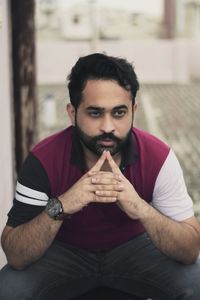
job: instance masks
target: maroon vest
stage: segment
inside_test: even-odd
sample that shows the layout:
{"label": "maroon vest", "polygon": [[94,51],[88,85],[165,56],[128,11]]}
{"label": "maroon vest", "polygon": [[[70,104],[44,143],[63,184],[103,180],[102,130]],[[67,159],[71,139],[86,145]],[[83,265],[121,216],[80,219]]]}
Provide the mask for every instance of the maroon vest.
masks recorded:
{"label": "maroon vest", "polygon": [[[70,244],[89,250],[108,250],[123,243],[144,232],[144,228],[139,221],[130,219],[115,203],[109,204],[92,203],[79,212],[73,214],[71,219],[64,221],[57,235],[57,239]],[[44,140],[34,147],[32,152],[39,160],[43,166],[48,176],[51,188],[51,197],[59,196],[71,187],[86,171],[80,169],[77,165],[73,164],[71,159],[72,143],[72,137],[73,127],[70,127]],[[147,202],[151,202],[156,179],[161,168],[169,152],[169,147],[153,136],[134,127],[132,131],[134,140],[134,146],[138,156],[136,160],[125,168],[123,172],[126,177],[133,185],[139,195]]]}

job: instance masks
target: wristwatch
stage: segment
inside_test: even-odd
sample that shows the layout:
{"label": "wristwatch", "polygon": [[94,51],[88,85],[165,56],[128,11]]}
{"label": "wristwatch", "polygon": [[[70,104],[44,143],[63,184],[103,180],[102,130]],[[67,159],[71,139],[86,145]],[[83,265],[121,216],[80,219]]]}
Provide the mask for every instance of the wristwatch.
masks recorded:
{"label": "wristwatch", "polygon": [[45,211],[48,215],[50,217],[56,220],[60,220],[64,219],[64,211],[61,201],[57,198],[50,198],[47,203],[45,210]]}

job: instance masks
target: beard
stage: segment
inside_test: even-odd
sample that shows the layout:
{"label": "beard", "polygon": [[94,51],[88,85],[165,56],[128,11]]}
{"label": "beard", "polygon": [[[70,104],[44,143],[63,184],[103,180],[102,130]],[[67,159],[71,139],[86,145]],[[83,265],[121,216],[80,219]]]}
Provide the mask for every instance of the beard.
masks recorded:
{"label": "beard", "polygon": [[[75,131],[76,135],[84,146],[96,155],[101,156],[104,150],[105,150],[109,151],[112,156],[122,151],[122,150],[129,138],[131,134],[132,126],[130,128],[127,133],[123,138],[119,138],[117,137],[112,133],[104,133],[100,135],[96,136],[90,136],[83,132],[76,122],[75,125]],[[104,145],[101,143],[106,142],[106,141],[110,143],[112,144],[110,145]]]}

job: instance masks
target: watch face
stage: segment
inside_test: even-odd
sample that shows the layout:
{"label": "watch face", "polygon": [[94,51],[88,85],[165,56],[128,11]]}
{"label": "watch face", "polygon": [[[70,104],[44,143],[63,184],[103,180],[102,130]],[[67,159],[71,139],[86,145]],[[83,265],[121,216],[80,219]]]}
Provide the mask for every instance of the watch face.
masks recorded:
{"label": "watch face", "polygon": [[55,217],[62,213],[63,211],[62,205],[60,201],[58,199],[54,198],[51,199],[50,198],[47,204],[46,210],[50,217]]}

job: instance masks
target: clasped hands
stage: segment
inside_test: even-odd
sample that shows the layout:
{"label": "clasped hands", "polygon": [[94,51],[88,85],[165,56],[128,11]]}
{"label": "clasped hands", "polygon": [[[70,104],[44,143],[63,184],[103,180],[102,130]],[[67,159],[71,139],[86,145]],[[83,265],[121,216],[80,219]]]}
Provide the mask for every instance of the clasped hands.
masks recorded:
{"label": "clasped hands", "polygon": [[[132,218],[138,218],[138,213],[139,207],[143,200],[139,196],[133,186],[121,172],[118,166],[113,159],[109,151],[104,151],[99,159],[93,167],[83,176],[67,191],[59,197],[63,205],[64,211],[65,213],[72,214],[82,209],[90,203],[94,202],[105,203],[111,203],[116,202],[119,207],[128,215]],[[111,172],[101,171],[102,166],[107,159]]]}

